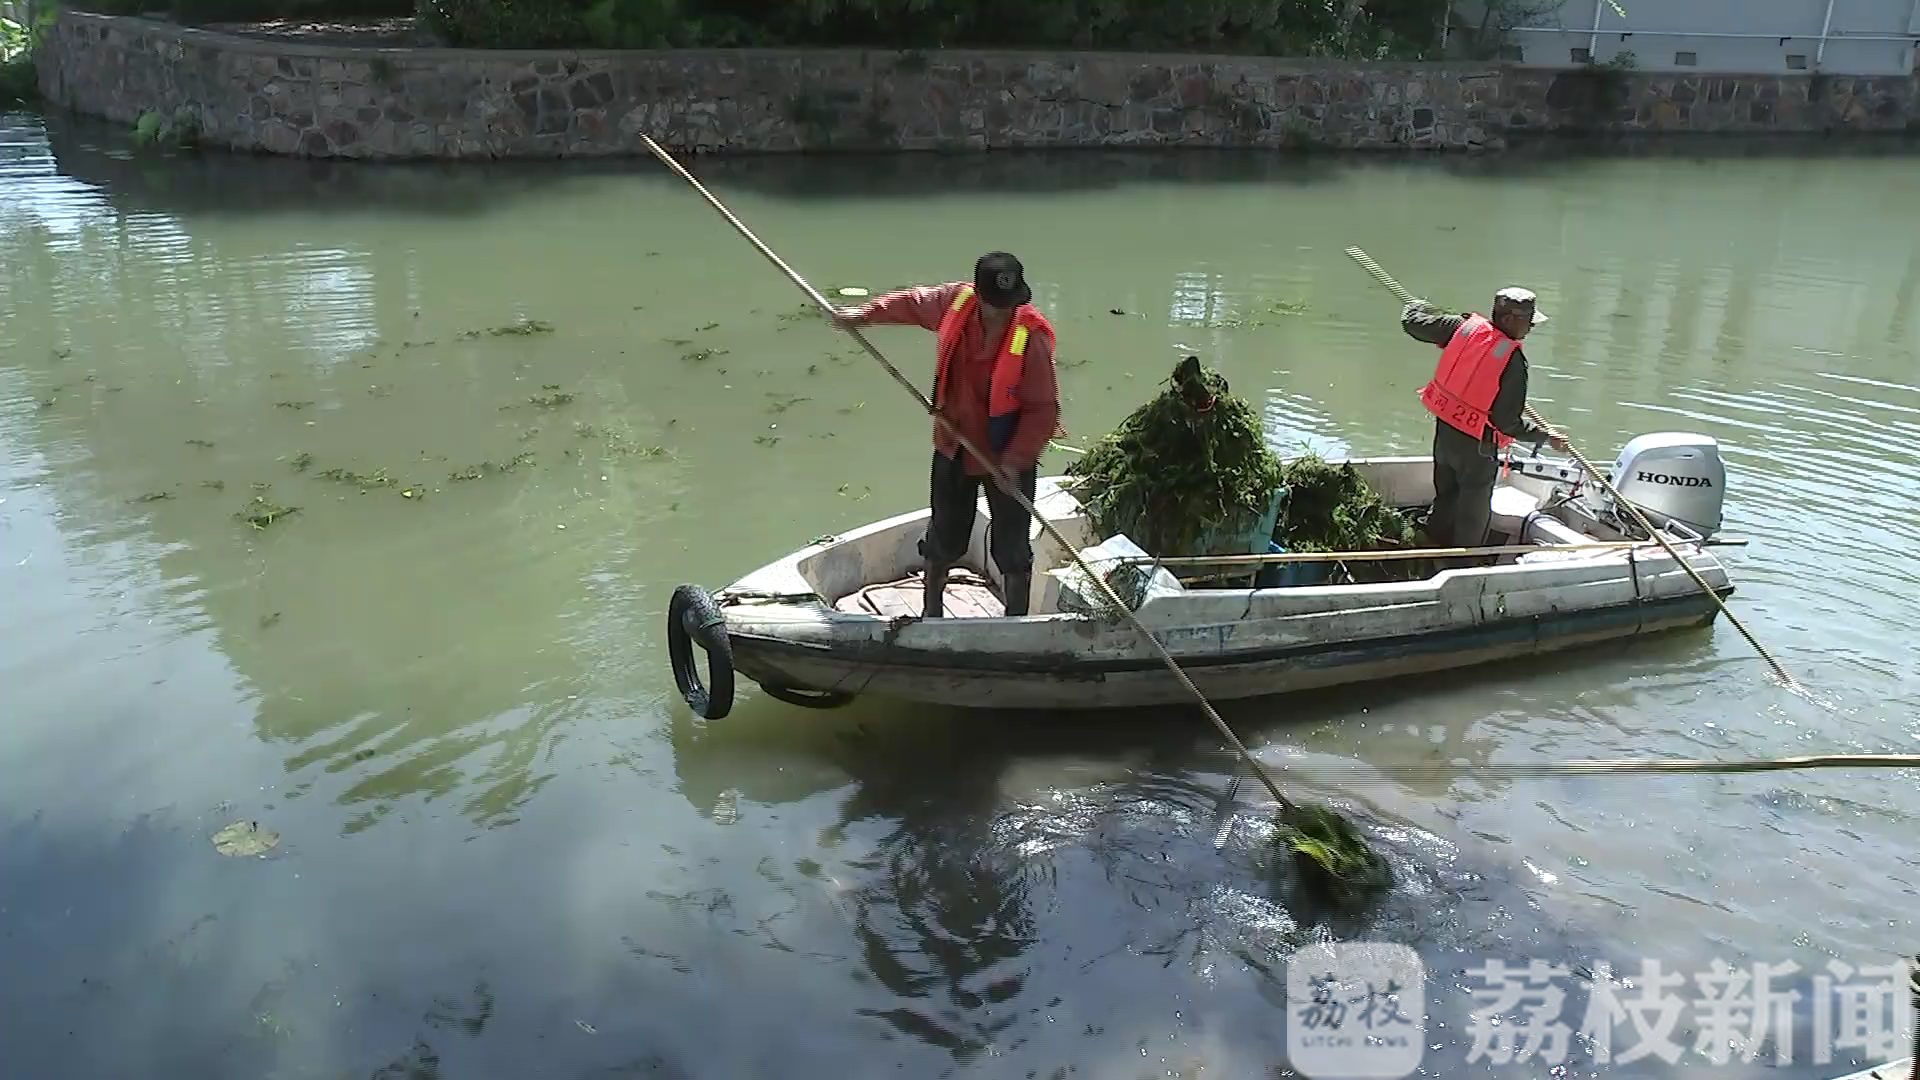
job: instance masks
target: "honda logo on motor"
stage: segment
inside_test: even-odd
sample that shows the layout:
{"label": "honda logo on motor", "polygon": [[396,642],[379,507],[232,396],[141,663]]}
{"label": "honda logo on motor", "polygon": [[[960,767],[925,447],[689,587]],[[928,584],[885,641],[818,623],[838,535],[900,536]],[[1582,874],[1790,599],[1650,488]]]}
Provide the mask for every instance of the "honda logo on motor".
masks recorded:
{"label": "honda logo on motor", "polygon": [[1649,472],[1643,470],[1636,473],[1636,480],[1670,486],[1695,487],[1713,487],[1710,479],[1703,477],[1683,477]]}

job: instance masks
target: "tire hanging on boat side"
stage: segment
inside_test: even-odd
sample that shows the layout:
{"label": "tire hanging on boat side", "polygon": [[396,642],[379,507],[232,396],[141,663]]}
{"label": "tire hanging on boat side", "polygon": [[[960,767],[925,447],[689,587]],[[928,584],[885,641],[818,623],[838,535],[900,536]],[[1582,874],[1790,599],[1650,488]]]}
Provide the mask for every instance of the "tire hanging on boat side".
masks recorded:
{"label": "tire hanging on boat side", "polygon": [[[677,688],[692,711],[705,719],[720,719],[728,714],[734,699],[735,681],[725,617],[711,595],[699,585],[683,584],[676,587],[670,599],[667,615],[667,629],[670,663]],[[707,656],[708,678],[702,682],[693,651],[696,641]]]}

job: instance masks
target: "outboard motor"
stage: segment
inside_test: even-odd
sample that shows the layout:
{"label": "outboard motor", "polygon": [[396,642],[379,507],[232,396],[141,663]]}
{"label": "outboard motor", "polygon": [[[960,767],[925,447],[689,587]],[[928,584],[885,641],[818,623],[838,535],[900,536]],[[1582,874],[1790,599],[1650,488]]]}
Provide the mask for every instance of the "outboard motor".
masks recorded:
{"label": "outboard motor", "polygon": [[[1688,532],[1704,540],[1721,528],[1726,476],[1717,441],[1708,434],[1663,432],[1640,435],[1627,443],[1613,462],[1608,479],[1621,496],[1636,506],[1657,528]],[[1586,491],[1589,506],[1602,512],[1611,511],[1630,521],[1632,516],[1613,506],[1604,489],[1595,484]]]}

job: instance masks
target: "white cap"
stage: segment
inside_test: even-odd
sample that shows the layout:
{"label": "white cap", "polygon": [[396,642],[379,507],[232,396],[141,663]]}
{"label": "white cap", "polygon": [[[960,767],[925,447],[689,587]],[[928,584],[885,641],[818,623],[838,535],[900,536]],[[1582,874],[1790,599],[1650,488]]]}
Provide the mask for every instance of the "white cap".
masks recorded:
{"label": "white cap", "polygon": [[1496,308],[1508,306],[1527,308],[1534,308],[1531,319],[1532,326],[1548,321],[1548,317],[1535,308],[1537,297],[1533,291],[1515,286],[1499,289],[1494,298]]}

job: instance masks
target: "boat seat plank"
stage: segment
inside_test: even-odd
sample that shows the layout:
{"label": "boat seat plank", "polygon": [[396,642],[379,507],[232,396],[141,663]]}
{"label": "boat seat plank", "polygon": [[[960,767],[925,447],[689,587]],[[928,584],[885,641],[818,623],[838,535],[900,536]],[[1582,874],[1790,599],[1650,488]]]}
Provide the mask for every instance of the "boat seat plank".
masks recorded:
{"label": "boat seat plank", "polygon": [[[836,601],[834,608],[844,613],[868,615],[883,619],[921,616],[925,575],[917,572],[899,580],[869,585]],[[1004,615],[1004,604],[985,579],[969,571],[956,570],[951,572],[944,593],[944,614],[953,618],[996,618]]]}

